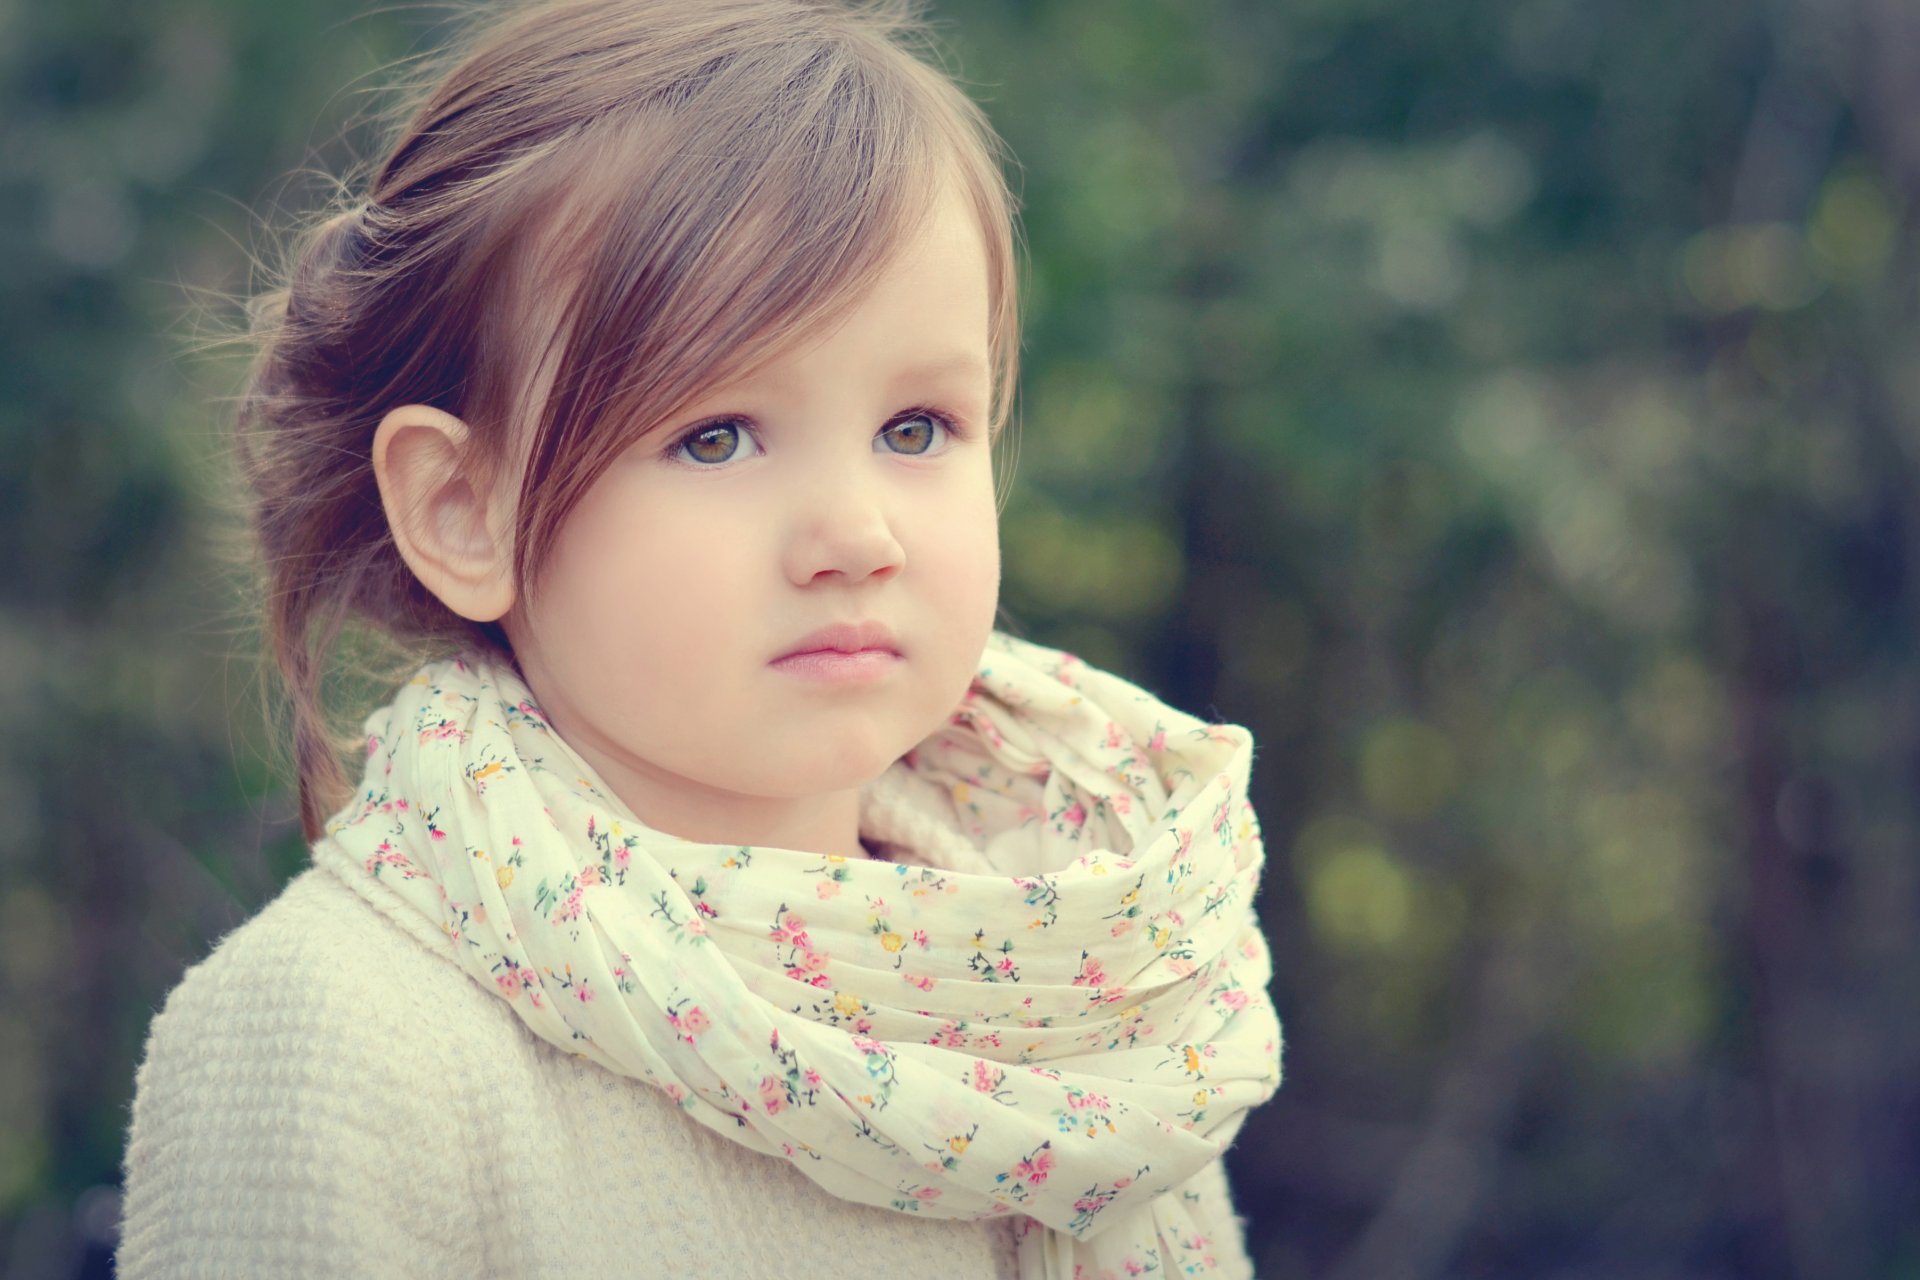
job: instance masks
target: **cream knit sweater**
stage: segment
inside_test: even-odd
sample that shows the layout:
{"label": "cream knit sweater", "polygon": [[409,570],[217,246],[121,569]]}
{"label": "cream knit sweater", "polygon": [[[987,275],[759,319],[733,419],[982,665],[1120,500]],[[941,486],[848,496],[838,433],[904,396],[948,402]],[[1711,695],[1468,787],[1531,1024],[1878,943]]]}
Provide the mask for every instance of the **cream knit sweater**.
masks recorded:
{"label": "cream knit sweater", "polygon": [[[445,939],[421,921],[384,914],[326,869],[308,869],[183,977],[152,1024],[134,1088],[118,1273],[127,1280],[182,1276],[497,1277],[941,1277],[1014,1280],[1012,1221],[974,1223],[916,1217],[838,1200],[782,1161],[748,1150],[693,1123],[660,1091],[564,1054],[528,1031],[513,1011],[456,967]],[[862,833],[898,860],[962,866],[975,854],[953,830],[942,827],[898,767],[862,792]],[[1251,1277],[1223,1170],[1218,1164],[1189,1187],[1213,1221],[1216,1255],[1230,1277]]]}

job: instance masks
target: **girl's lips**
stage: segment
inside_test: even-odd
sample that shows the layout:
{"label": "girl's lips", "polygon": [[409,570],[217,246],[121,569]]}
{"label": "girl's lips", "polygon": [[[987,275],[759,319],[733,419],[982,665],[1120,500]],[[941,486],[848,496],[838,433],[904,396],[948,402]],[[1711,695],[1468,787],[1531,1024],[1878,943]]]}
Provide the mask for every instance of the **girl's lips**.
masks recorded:
{"label": "girl's lips", "polygon": [[870,648],[851,652],[823,649],[792,654],[781,658],[770,664],[776,669],[813,682],[836,684],[865,683],[885,677],[902,659],[890,649]]}
{"label": "girl's lips", "polygon": [[841,622],[822,627],[805,636],[774,661],[781,661],[813,651],[835,650],[848,654],[870,649],[898,651],[898,646],[889,628],[877,619],[855,622]]}

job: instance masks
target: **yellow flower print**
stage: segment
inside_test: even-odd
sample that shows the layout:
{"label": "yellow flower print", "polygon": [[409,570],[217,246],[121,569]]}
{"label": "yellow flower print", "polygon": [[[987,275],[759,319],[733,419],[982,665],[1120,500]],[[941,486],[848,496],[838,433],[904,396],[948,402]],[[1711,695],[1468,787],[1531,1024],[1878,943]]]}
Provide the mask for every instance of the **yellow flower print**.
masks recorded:
{"label": "yellow flower print", "polygon": [[970,786],[962,781],[953,785],[952,792],[954,800],[960,804],[966,804],[970,797]]}
{"label": "yellow flower print", "polygon": [[970,1138],[963,1134],[957,1134],[950,1137],[947,1142],[948,1148],[956,1155],[964,1154],[970,1144]]}
{"label": "yellow flower print", "polygon": [[863,1010],[864,1005],[860,998],[848,992],[843,991],[836,994],[833,1002],[836,1009],[840,1014],[851,1017],[859,1014]]}
{"label": "yellow flower print", "polygon": [[496,878],[500,888],[504,890],[511,886],[514,878],[514,867],[507,865],[501,865],[496,868]]}
{"label": "yellow flower print", "polygon": [[1120,900],[1122,906],[1129,906],[1133,905],[1138,901],[1139,895],[1139,890],[1137,887],[1129,892]]}
{"label": "yellow flower print", "polygon": [[896,953],[902,950],[905,940],[899,933],[888,931],[880,935],[881,944],[886,951]]}

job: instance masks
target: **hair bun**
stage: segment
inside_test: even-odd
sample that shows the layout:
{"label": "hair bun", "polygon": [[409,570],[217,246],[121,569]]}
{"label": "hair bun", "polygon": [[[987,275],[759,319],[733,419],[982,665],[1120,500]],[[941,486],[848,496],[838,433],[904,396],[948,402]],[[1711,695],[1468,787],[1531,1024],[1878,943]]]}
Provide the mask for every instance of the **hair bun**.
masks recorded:
{"label": "hair bun", "polygon": [[367,206],[363,203],[339,213],[316,226],[298,255],[288,282],[287,318],[294,323],[323,324],[341,318],[337,312],[345,297],[339,275],[359,265],[367,246]]}

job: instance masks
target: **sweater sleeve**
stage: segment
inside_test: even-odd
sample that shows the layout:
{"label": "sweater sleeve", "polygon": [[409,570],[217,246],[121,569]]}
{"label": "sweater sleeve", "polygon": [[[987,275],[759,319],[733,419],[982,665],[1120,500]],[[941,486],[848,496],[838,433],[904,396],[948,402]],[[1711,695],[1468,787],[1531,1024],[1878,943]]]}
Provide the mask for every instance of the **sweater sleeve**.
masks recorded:
{"label": "sweater sleeve", "polygon": [[126,1280],[168,1280],[190,1276],[422,1277],[489,1272],[462,1161],[447,1156],[459,1137],[461,1111],[451,1085],[459,1071],[438,1061],[379,985],[396,983],[337,939],[317,936],[276,904],[236,932],[176,987],[151,1025],[136,1080],[124,1173],[124,1215],[116,1272]]}

